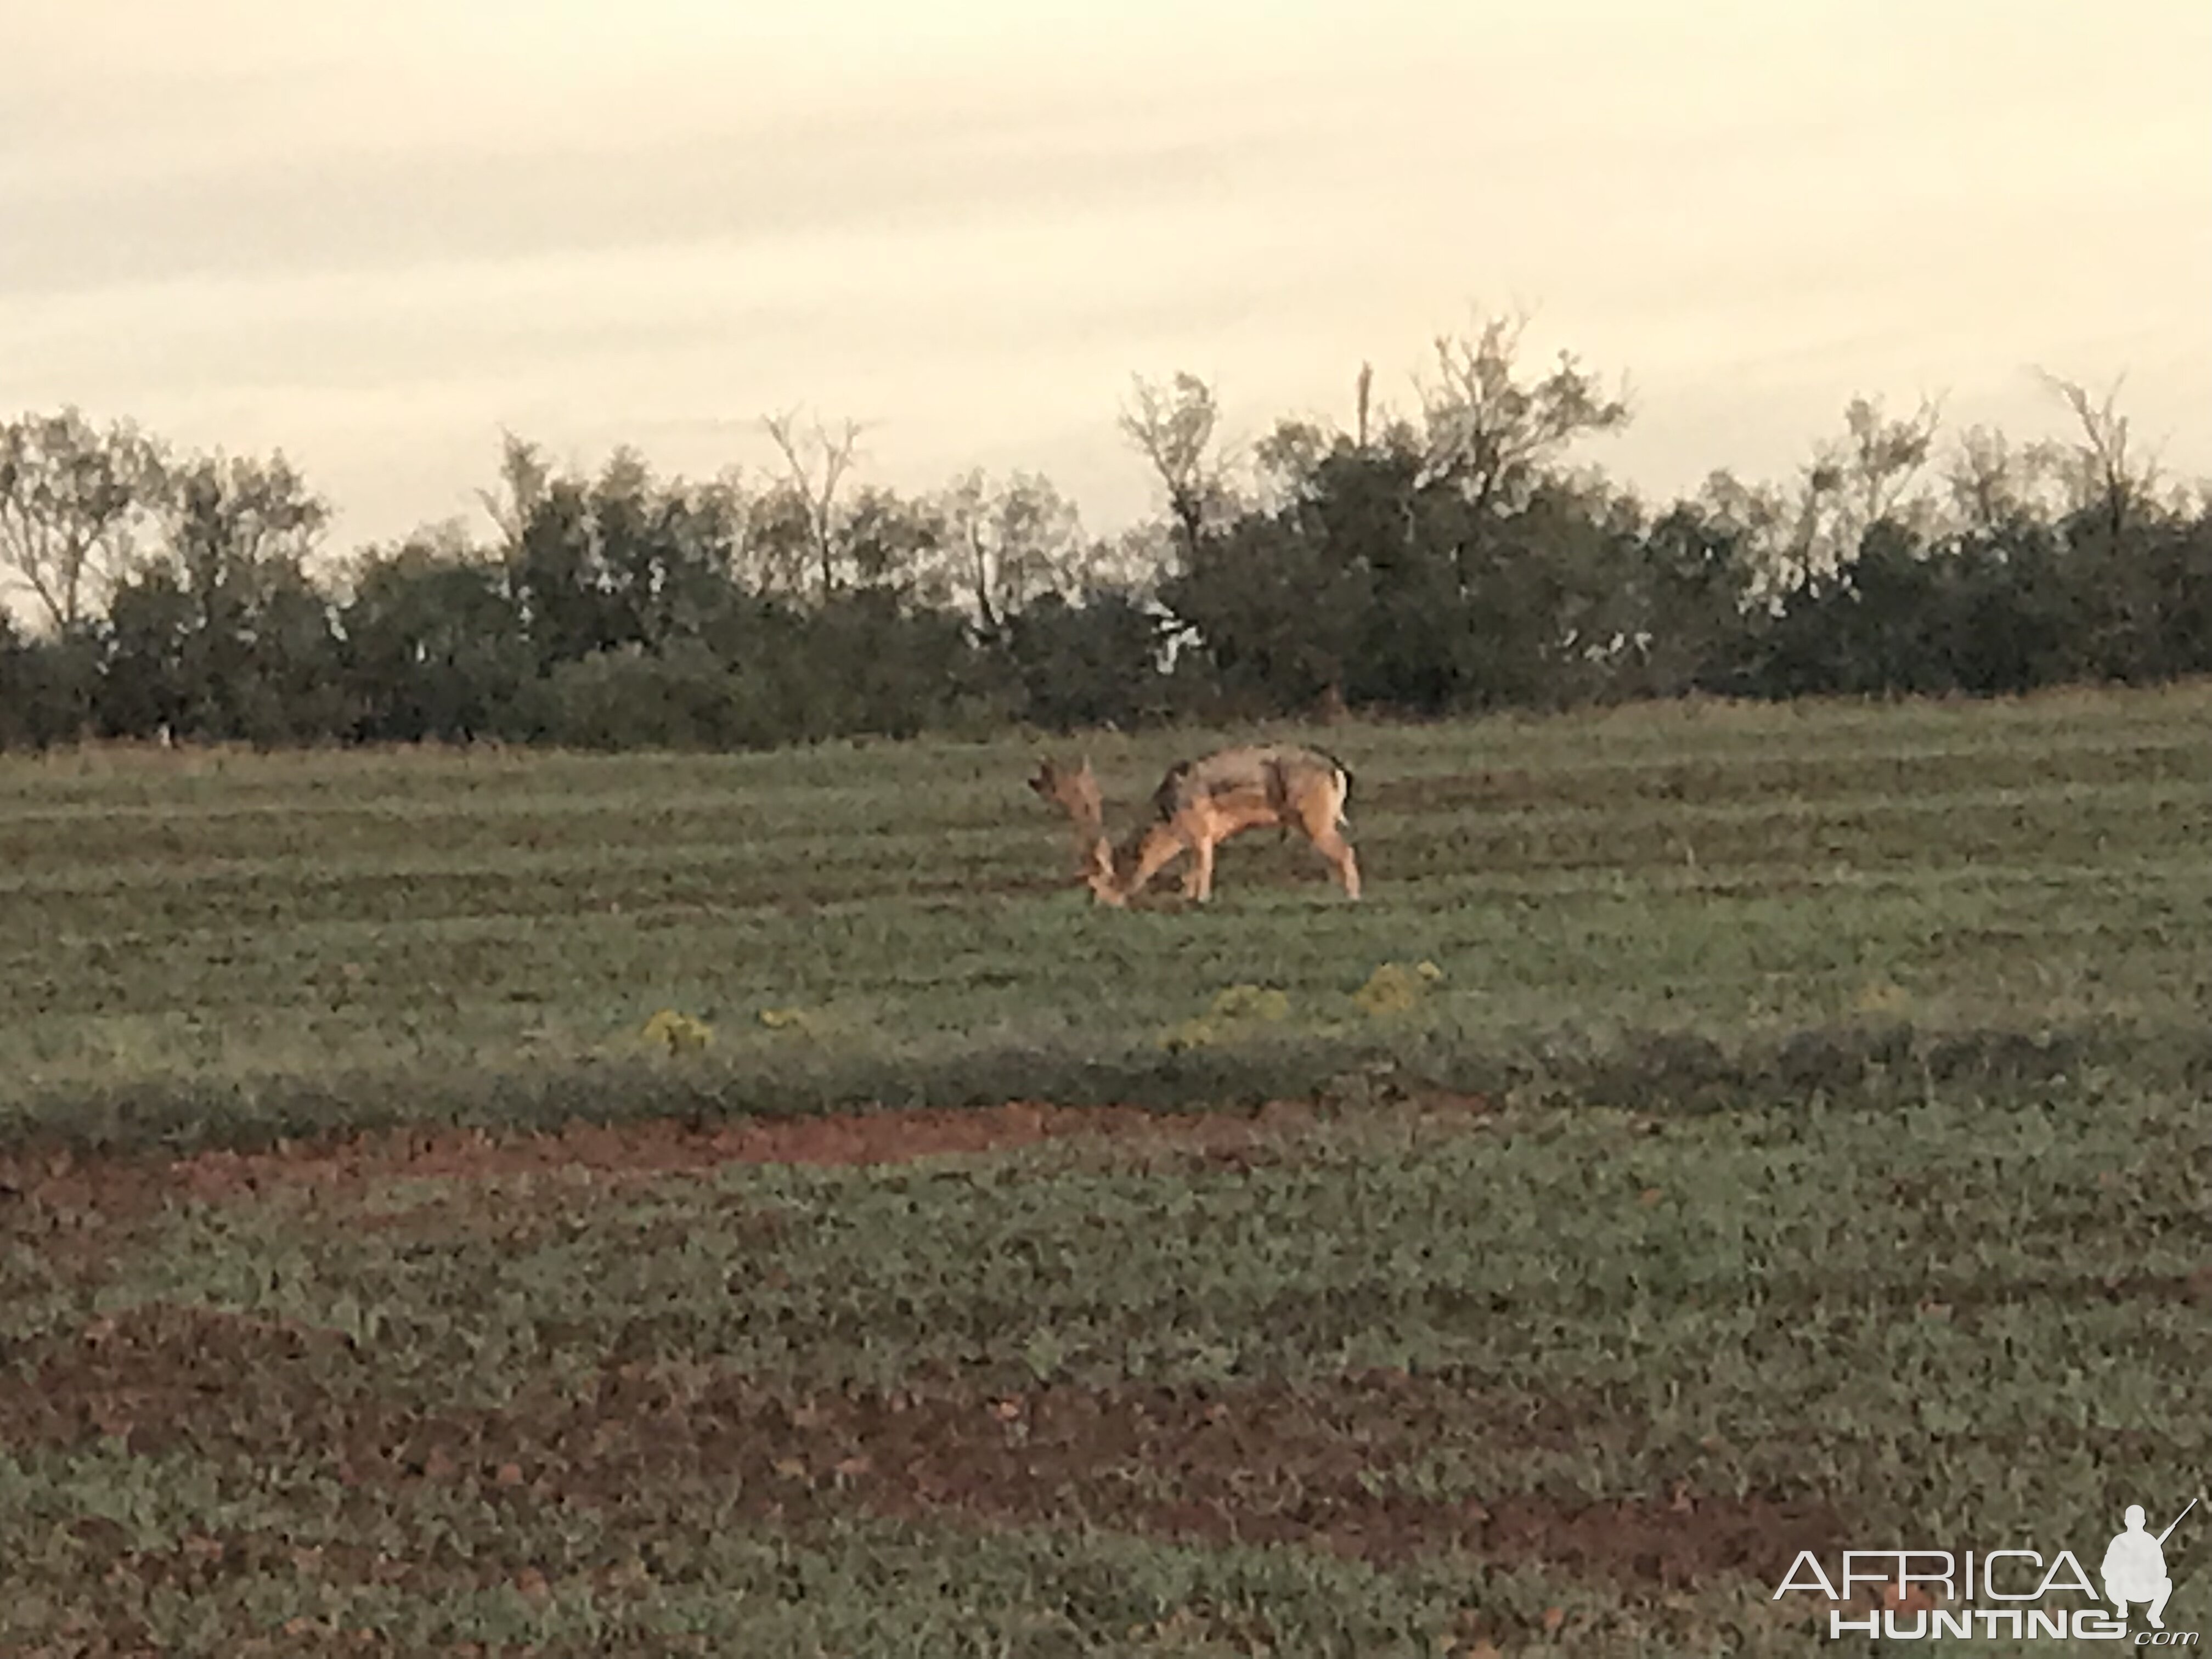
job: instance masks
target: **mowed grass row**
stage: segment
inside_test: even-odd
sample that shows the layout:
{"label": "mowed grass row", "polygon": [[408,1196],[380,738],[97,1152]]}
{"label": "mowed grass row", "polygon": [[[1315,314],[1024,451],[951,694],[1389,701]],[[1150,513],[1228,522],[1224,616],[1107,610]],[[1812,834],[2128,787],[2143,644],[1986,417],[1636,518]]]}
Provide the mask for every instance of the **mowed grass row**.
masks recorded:
{"label": "mowed grass row", "polygon": [[[1547,1033],[1684,1029],[1728,1040],[1881,1015],[1929,1030],[2052,1030],[2113,1022],[2148,1036],[2197,1030],[2212,981],[2212,746],[2203,743],[2212,692],[2191,688],[1985,704],[1802,709],[1700,706],[1302,734],[1344,756],[1358,777],[1352,814],[1370,896],[1346,905],[1310,850],[1255,834],[1227,848],[1212,910],[1103,915],[1071,884],[1069,837],[1023,784],[1042,743],[886,744],[740,757],[82,755],[0,763],[0,1095],[18,1114],[66,1121],[70,1101],[120,1089],[200,1091],[218,1119],[238,1091],[341,1078],[357,1097],[432,1114],[472,1079],[553,1076],[639,1060],[638,1028],[664,1007],[707,1021],[714,1046],[689,1063],[722,1102],[740,1103],[751,1080],[811,1076],[838,1097],[884,1094],[917,1066],[954,1078],[967,1055],[982,1093],[1007,1054],[1142,1068],[1162,1036],[1237,983],[1282,989],[1291,1017],[1269,1032],[1218,1034],[1214,1076],[1243,1046],[1296,1041],[1338,1060],[1436,1046],[1522,1049]],[[1116,830],[1130,823],[1166,763],[1226,733],[1091,738]],[[1429,961],[1443,971],[1416,1011],[1365,1019],[1350,998],[1380,963]]]}
{"label": "mowed grass row", "polygon": [[[969,854],[1029,843],[1036,802],[1020,787],[1036,750],[1054,745],[1000,743],[864,745],[757,756],[590,757],[477,753],[168,756],[123,753],[0,763],[0,846],[11,889],[58,896],[206,873],[203,863],[272,877],[301,859],[401,877],[474,869],[517,854],[552,872],[605,850],[736,852],[786,875],[778,850],[846,854],[857,867],[906,865],[909,836],[978,836]],[[2187,804],[2212,782],[2212,757],[2198,735],[2207,702],[2185,690],[2111,696],[2134,718],[2019,720],[2014,710],[1900,708],[1870,732],[1859,710],[1805,711],[1695,705],[1593,716],[1282,733],[1320,741],[1355,763],[1354,812],[1424,842],[1419,823],[1437,810],[1478,810],[1550,830],[1592,813],[1610,823],[1662,805],[1725,836],[1732,822],[1762,830],[1804,816],[1912,816],[1941,801],[2016,811],[2052,803]],[[1113,804],[1133,816],[1168,761],[1249,733],[1194,734],[1089,739]],[[842,897],[835,879],[801,887],[804,899]],[[872,860],[830,843],[890,840]]]}
{"label": "mowed grass row", "polygon": [[[639,1183],[577,1166],[502,1176],[271,1175],[106,1219],[56,1206],[48,1247],[0,1258],[0,1325],[15,1388],[0,1396],[0,1547],[11,1564],[0,1644],[59,1641],[73,1613],[131,1650],[441,1651],[472,1641],[507,1652],[1120,1655],[1787,1654],[1824,1638],[1825,1604],[1770,1599],[1795,1552],[1932,1542],[2096,1552],[2129,1501],[2173,1513],[2207,1455],[2203,1200],[2212,1152],[2194,1101],[2113,1084],[2051,1088],[2015,1106],[1941,1089],[1906,1112],[1736,1113],[1680,1120],[1575,1106],[1454,1117],[1371,1108],[1279,1128],[1227,1158],[1175,1143],[1064,1141],[1026,1152],[847,1170],[735,1164]],[[2201,1606],[2203,1571],[2186,1568],[2175,1607]]]}

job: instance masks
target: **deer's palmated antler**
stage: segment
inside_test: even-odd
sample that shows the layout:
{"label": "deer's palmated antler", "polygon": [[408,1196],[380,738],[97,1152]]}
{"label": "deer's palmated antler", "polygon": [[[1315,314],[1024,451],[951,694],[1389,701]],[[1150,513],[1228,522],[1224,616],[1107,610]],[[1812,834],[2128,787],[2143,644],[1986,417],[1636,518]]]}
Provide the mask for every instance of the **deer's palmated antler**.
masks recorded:
{"label": "deer's palmated antler", "polygon": [[1041,761],[1037,775],[1029,781],[1033,791],[1066,814],[1076,836],[1079,872],[1096,894],[1112,884],[1113,870],[1111,848],[1104,830],[1102,795],[1087,756],[1073,771],[1064,770],[1049,759]]}

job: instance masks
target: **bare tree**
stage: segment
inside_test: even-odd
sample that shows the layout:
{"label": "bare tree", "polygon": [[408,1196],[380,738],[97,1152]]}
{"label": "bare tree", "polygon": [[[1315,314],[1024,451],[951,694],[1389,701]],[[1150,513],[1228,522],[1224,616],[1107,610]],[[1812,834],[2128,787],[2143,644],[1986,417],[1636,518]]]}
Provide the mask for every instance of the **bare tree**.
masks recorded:
{"label": "bare tree", "polygon": [[1228,497],[1225,464],[1215,448],[1220,413],[1214,389],[1196,375],[1178,371],[1170,386],[1164,388],[1135,375],[1132,400],[1122,409],[1117,423],[1121,432],[1149,462],[1164,486],[1186,556],[1194,553],[1210,520]]}
{"label": "bare tree", "polygon": [[1913,488],[1930,457],[1942,422],[1942,398],[1930,398],[1923,396],[1913,415],[1893,421],[1886,416],[1881,399],[1854,398],[1845,410],[1847,446],[1842,453],[1844,487],[1862,528],[1899,514],[1911,504]]}
{"label": "bare tree", "polygon": [[2052,445],[2045,453],[2061,470],[2076,511],[2096,514],[2116,537],[2154,504],[2160,471],[2154,459],[2139,458],[2132,453],[2130,422],[2117,410],[2117,399],[2124,375],[2117,380],[2100,404],[2078,384],[2038,369],[2039,378],[2069,407],[2081,434],[2072,446]]}
{"label": "bare tree", "polygon": [[49,417],[27,416],[0,426],[0,567],[36,598],[53,628],[74,631],[112,596],[116,587],[146,556],[145,537],[164,507],[168,484],[167,461],[162,447],[129,422],[116,422],[101,431],[72,405]]}
{"label": "bare tree", "polygon": [[1957,520],[1971,532],[1990,532],[2000,528],[2016,514],[2022,501],[2021,459],[2001,430],[1976,426],[1960,434],[1945,469],[1944,480]]}
{"label": "bare tree", "polygon": [[1884,520],[1899,521],[1917,531],[1926,531],[1937,514],[1935,496],[1921,480],[1941,428],[1942,398],[1923,398],[1911,415],[1892,419],[1880,400],[1860,397],[1846,405],[1843,437],[1820,441],[1801,473],[1795,497],[1768,512],[1765,532],[1755,542],[1761,586],[1773,592],[1788,589],[1811,574],[1834,573],[1854,560],[1868,531]]}
{"label": "bare tree", "polygon": [[552,473],[540,447],[510,431],[503,431],[500,471],[501,491],[478,489],[477,496],[501,533],[505,549],[511,551],[520,545],[532,513],[547,496]]}
{"label": "bare tree", "polygon": [[2055,520],[2075,505],[2076,487],[2070,480],[2075,470],[2067,446],[2047,440],[2017,447],[2001,431],[1978,426],[1963,432],[1954,445],[1943,474],[1954,524],[1969,532],[1994,532],[2024,519]]}
{"label": "bare tree", "polygon": [[1474,337],[1440,336],[1435,343],[1437,379],[1421,388],[1431,479],[1453,481],[1480,515],[1513,510],[1523,501],[1544,471],[1581,436],[1615,430],[1627,425],[1632,414],[1625,385],[1618,395],[1607,394],[1571,353],[1562,350],[1552,372],[1540,380],[1524,382],[1517,361],[1528,316],[1491,317]]}
{"label": "bare tree", "polygon": [[976,469],[955,480],[940,498],[950,586],[970,605],[987,635],[996,635],[1009,617],[1047,590],[1074,585],[1086,572],[1078,513],[1046,477],[1018,471],[1000,485]]}
{"label": "bare tree", "polygon": [[848,419],[834,430],[817,418],[805,434],[799,432],[794,413],[763,417],[763,425],[784,461],[786,470],[775,494],[781,498],[767,504],[769,520],[779,519],[802,536],[805,555],[818,574],[821,598],[826,601],[835,591],[840,535],[839,491],[855,462],[862,427]]}

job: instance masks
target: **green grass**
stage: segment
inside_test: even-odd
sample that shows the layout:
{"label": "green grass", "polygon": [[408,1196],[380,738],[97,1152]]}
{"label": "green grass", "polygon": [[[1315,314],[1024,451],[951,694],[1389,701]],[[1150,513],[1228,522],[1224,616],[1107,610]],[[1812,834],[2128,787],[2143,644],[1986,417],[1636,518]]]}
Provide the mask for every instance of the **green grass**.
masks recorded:
{"label": "green grass", "polygon": [[[1085,1097],[1097,1083],[1196,1099],[1237,1069],[1223,1054],[1180,1080],[1157,1039],[1236,982],[1280,988],[1293,1010],[1273,1041],[1302,1040],[1292,1071],[1413,1053],[1517,1055],[1558,1036],[1690,1030],[1733,1046],[1881,1012],[1928,1031],[2126,1029],[2144,1041],[2197,1041],[2212,984],[2212,748],[2203,742],[2212,692],[2196,689],[2005,704],[1805,710],[1691,706],[1580,717],[1322,732],[1358,775],[1352,813],[1370,897],[1344,904],[1310,852],[1256,835],[1230,844],[1210,911],[1103,915],[1067,879],[1066,836],[1024,787],[1029,744],[883,745],[721,758],[414,755],[200,757],[180,766],[97,755],[0,763],[0,1105],[16,1122],[98,1123],[114,1133],[255,1134],[321,1120],[464,1115],[526,1096],[553,1115],[660,1097],[652,1079],[599,1080],[638,1059],[637,1030],[662,1007],[705,1019],[714,1036],[682,1087],[729,1106],[1019,1092]],[[1415,1017],[1383,1030],[1346,1000],[1380,963],[1426,959],[1446,974]],[[1200,738],[1095,740],[1110,806],[1129,814],[1164,763]],[[763,1027],[768,1009],[803,1010],[804,1026]],[[1280,1083],[1260,1054],[1246,1068],[1253,1089]]]}
{"label": "green grass", "polygon": [[[2201,1488],[2208,1455],[2212,931],[2212,688],[1976,705],[1675,709],[1312,733],[1358,774],[1351,815],[1370,897],[1346,904],[1311,854],[1254,835],[1224,851],[1212,908],[1100,912],[1069,881],[1067,838],[1022,784],[1042,744],[897,744],[747,757],[69,755],[0,769],[0,1651],[1173,1655],[1794,1654],[1826,1641],[1822,1606],[1770,1599],[1794,1547],[2071,1547],[2092,1568],[2128,1502],[2165,1521]],[[1149,1137],[844,1169],[732,1161],[626,1177],[569,1163],[499,1176],[373,1161],[210,1190],[165,1170],[164,1154],[371,1125],[744,1121],[822,1106],[1134,1100],[1198,1115]],[[1121,821],[1191,737],[1091,742]],[[1312,1101],[1313,1120],[1210,1149],[1183,1131],[1272,1095]],[[2169,1545],[2175,1629],[2203,1627],[2207,1532],[2187,1522]],[[663,1008],[713,1027],[703,1052],[653,1052],[639,1032]],[[1380,966],[1427,963],[1395,1011],[1356,996]]]}
{"label": "green grass", "polygon": [[[1762,1503],[1825,1509],[1822,1553],[1911,1539],[2095,1550],[2128,1501],[2177,1508],[2212,1447],[2204,1407],[2203,1195],[2212,1162],[2197,1105],[2107,1082],[2005,1108],[1942,1091],[1911,1109],[1662,1117],[1583,1106],[1511,1109],[1476,1129],[1371,1106],[1260,1146],[1250,1165],[1136,1162],[1084,1145],[842,1172],[739,1165],[615,1192],[576,1172],[180,1200],[137,1223],[91,1280],[16,1253],[0,1328],[24,1399],[0,1421],[0,1539],[13,1573],[0,1638],[53,1639],[67,1607],[185,1651],[227,1652],[252,1632],[370,1631],[392,1651],[490,1641],[497,1650],[848,1653],[1436,1653],[1445,1638],[1548,1650],[1554,1609],[1577,1652],[1798,1652],[1820,1608],[1768,1603],[1788,1549],[1671,1592],[1638,1577],[1631,1545],[1552,1562],[1434,1547],[1346,1560],[1322,1548],[1235,1547],[1224,1534],[1360,1540],[1395,1508],[1450,1517],[1474,1504],[1554,1520],[1691,1491],[1705,1518]],[[1144,1431],[1179,1401],[1221,1410],[1219,1430]],[[64,1444],[5,1425],[87,1415]],[[2203,1573],[2184,1568],[2180,1607],[2201,1604]],[[988,1408],[1013,1401],[1032,1441]],[[1231,1493],[1234,1523],[1202,1519]]]}

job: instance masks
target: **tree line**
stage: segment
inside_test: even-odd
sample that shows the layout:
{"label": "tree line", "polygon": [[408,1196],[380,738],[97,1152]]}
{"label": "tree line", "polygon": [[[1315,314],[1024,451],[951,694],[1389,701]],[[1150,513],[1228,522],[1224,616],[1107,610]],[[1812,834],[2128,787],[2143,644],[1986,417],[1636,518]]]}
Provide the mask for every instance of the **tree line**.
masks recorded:
{"label": "tree line", "polygon": [[664,477],[627,448],[594,472],[561,469],[525,439],[507,437],[483,532],[452,521],[333,561],[323,556],[331,506],[283,455],[181,454],[127,420],[99,426],[73,407],[0,425],[0,570],[27,601],[29,626],[0,615],[0,747],[41,747],[96,738],[293,744],[498,740],[584,747],[763,747],[839,737],[1372,713],[1417,716],[1682,696],[2014,693],[2068,682],[2154,682],[2212,669],[2212,489],[2165,480],[2110,398],[2051,380],[2069,437],[2021,445],[1984,428],[1948,434],[1934,402],[1900,415],[1860,398],[1786,483],[1747,483],[1723,470],[1681,499],[1650,502],[1586,462],[1585,448],[1631,421],[1629,401],[1570,355],[1525,363],[1521,319],[1498,318],[1441,340],[1407,410],[1379,407],[1362,368],[1351,428],[1286,418],[1241,453],[1224,443],[1214,390],[1194,375],[1134,383],[1119,429],[1157,477],[1159,512],[1119,538],[1092,537],[1048,477],[971,471],[933,492],[906,495],[860,479],[857,428],[768,418],[777,464],[757,476]]}

